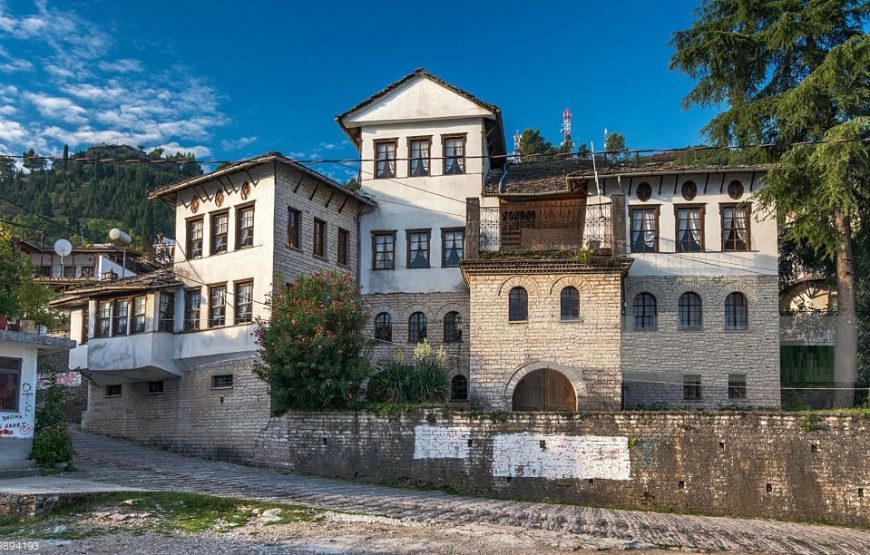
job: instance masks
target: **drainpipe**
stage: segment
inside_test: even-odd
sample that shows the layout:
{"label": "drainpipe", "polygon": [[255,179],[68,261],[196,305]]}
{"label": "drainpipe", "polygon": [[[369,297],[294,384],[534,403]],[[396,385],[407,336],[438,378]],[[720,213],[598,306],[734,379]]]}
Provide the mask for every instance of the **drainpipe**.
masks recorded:
{"label": "drainpipe", "polygon": [[499,183],[498,190],[500,194],[504,193],[504,181],[508,173],[508,168],[509,164],[506,162],[504,166],[503,173],[499,181]]}

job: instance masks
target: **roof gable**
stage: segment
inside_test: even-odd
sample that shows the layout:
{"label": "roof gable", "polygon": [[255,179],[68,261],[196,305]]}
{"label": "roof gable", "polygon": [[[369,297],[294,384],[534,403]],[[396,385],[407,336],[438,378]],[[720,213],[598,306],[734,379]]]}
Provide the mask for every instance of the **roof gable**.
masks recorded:
{"label": "roof gable", "polygon": [[343,122],[346,126],[351,127],[374,123],[416,120],[443,119],[462,117],[481,117],[493,119],[497,116],[493,111],[445,86],[433,80],[427,74],[418,74],[380,97],[358,108],[344,117]]}

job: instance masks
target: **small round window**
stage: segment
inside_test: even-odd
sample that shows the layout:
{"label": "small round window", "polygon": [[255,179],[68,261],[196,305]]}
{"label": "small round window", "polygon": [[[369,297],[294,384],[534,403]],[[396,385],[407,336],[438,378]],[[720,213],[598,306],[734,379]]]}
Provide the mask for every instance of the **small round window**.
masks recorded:
{"label": "small round window", "polygon": [[735,180],[730,183],[728,187],[728,193],[729,197],[735,200],[739,199],[743,196],[744,192],[744,187],[740,181]]}
{"label": "small round window", "polygon": [[636,196],[640,201],[645,202],[650,199],[652,194],[652,190],[650,184],[646,182],[643,182],[638,185],[636,192]]}
{"label": "small round window", "polygon": [[697,188],[696,184],[692,181],[687,181],[682,185],[681,192],[682,195],[685,200],[690,201],[696,197],[697,193]]}

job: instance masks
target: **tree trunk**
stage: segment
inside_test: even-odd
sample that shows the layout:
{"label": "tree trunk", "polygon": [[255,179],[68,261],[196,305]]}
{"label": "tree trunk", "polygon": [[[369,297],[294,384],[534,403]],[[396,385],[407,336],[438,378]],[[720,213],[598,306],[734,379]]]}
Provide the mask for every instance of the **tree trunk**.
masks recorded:
{"label": "tree trunk", "polygon": [[[849,218],[837,212],[834,223],[840,240],[836,258],[836,270],[838,297],[838,309],[836,331],[836,343],[834,349],[834,385],[838,388],[854,388],[857,380],[857,327],[854,264],[852,249],[852,232]],[[834,407],[852,407],[854,402],[854,389],[839,389],[834,391],[832,398]]]}

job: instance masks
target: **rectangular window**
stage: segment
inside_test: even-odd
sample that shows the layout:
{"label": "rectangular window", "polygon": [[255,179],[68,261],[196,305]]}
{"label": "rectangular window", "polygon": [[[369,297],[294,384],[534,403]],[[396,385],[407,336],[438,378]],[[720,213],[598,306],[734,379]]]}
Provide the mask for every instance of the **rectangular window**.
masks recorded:
{"label": "rectangular window", "polygon": [[66,278],[75,278],[76,276],[76,267],[73,265],[67,265],[63,266],[63,277]]}
{"label": "rectangular window", "polygon": [[444,173],[446,175],[465,174],[465,136],[459,137],[447,137],[443,139]]}
{"label": "rectangular window", "polygon": [[325,257],[326,247],[326,222],[318,219],[314,219],[313,236],[313,254],[320,257]]}
{"label": "rectangular window", "polygon": [[733,400],[736,399],[746,399],[746,374],[730,374],[729,377],[728,394],[728,398]]}
{"label": "rectangular window", "polygon": [[92,266],[81,266],[81,278],[92,278],[96,276],[95,268]]}
{"label": "rectangular window", "polygon": [[704,250],[704,208],[699,206],[697,207],[680,207],[676,208],[676,248],[677,252],[699,252]]}
{"label": "rectangular window", "polygon": [[659,235],[658,232],[658,207],[651,207],[647,208],[630,208],[631,224],[631,251],[636,253],[643,252],[657,252]]}
{"label": "rectangular window", "polygon": [[684,400],[701,400],[702,396],[701,375],[684,375],[683,384],[684,396]]}
{"label": "rectangular window", "polygon": [[209,288],[209,327],[216,327],[225,325],[226,297],[226,285],[214,286]]}
{"label": "rectangular window", "polygon": [[138,296],[133,298],[133,316],[131,330],[131,334],[145,333],[146,323],[146,296]]}
{"label": "rectangular window", "polygon": [[159,323],[158,329],[162,332],[174,332],[175,293],[170,292],[160,292]]}
{"label": "rectangular window", "polygon": [[288,208],[287,232],[288,236],[288,246],[294,248],[300,248],[300,229],[301,211],[292,208]]}
{"label": "rectangular window", "polygon": [[0,411],[19,411],[20,386],[22,359],[7,357],[0,357]]}
{"label": "rectangular window", "polygon": [[104,338],[110,336],[111,318],[111,303],[108,301],[99,301],[97,304],[97,311],[95,335],[97,337]]}
{"label": "rectangular window", "polygon": [[394,264],[395,246],[395,232],[372,232],[373,256],[373,270],[393,270],[395,266]]}
{"label": "rectangular window", "polygon": [[397,143],[394,139],[387,141],[375,141],[375,178],[391,178],[396,176],[396,157]]}
{"label": "rectangular window", "polygon": [[428,176],[430,164],[430,139],[413,139],[409,140],[409,177]]}
{"label": "rectangular window", "polygon": [[116,384],[114,385],[109,385],[105,386],[105,397],[117,397],[121,396],[122,392],[122,384]]}
{"label": "rectangular window", "polygon": [[187,221],[187,258],[190,259],[199,258],[203,256],[203,218],[192,219]]}
{"label": "rectangular window", "polygon": [[237,210],[237,237],[236,242],[239,249],[253,246],[254,234],[254,206],[249,206]]}
{"label": "rectangular window", "polygon": [[419,230],[417,231],[407,231],[407,268],[429,268],[429,256],[430,230]]}
{"label": "rectangular window", "polygon": [[184,326],[184,330],[188,331],[193,330],[198,330],[200,327],[200,316],[201,294],[201,290],[187,290],[185,293],[185,305]]}
{"label": "rectangular window", "polygon": [[349,240],[349,231],[339,228],[338,231],[337,258],[337,263],[343,265],[348,265],[349,255],[349,249],[350,245]]}
{"label": "rectangular window", "polygon": [[228,212],[221,213],[212,215],[211,220],[211,250],[210,254],[217,254],[227,252],[228,248],[228,234],[229,216]]}
{"label": "rectangular window", "polygon": [[457,229],[446,229],[442,230],[442,267],[458,267],[463,257],[464,241],[464,229],[459,228]]}
{"label": "rectangular window", "polygon": [[160,393],[164,393],[164,381],[149,381],[148,384],[148,393],[153,394]]}
{"label": "rectangular window", "polygon": [[218,375],[212,376],[212,389],[225,389],[233,387],[233,374],[227,375]]}
{"label": "rectangular window", "polygon": [[114,314],[113,335],[117,336],[126,335],[128,334],[128,300],[117,300],[114,304]]}
{"label": "rectangular window", "polygon": [[725,205],[721,207],[722,239],[722,247],[723,251],[746,251],[750,250],[750,206]]}
{"label": "rectangular window", "polygon": [[253,282],[235,283],[235,324],[251,323],[252,319],[253,291]]}

